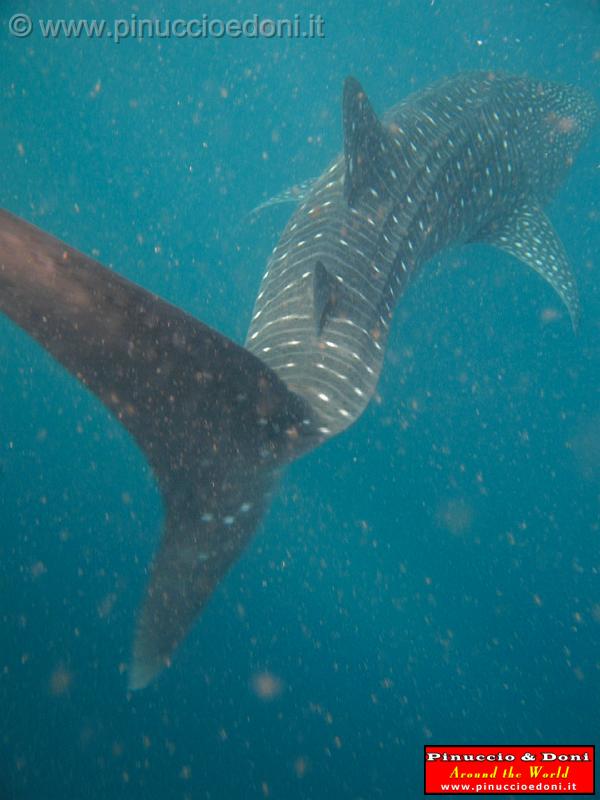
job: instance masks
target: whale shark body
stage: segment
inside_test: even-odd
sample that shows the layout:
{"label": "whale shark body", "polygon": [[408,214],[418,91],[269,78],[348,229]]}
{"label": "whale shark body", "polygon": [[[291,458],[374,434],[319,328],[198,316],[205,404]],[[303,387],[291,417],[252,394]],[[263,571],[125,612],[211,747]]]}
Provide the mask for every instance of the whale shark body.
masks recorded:
{"label": "whale shark body", "polygon": [[220,581],[248,543],[267,508],[269,497],[284,466],[350,426],[364,410],[376,387],[395,304],[420,266],[447,246],[485,241],[515,256],[538,272],[559,293],[575,327],[579,313],[577,289],[565,251],[542,209],[555,192],[598,115],[592,98],[579,89],[489,72],[458,75],[411,96],[379,120],[359,82],[348,77],[343,92],[344,151],[309,188],[286,227],[268,263],[243,348],[187,314],[7,211],[0,211],[0,311],[24,329],[99,398],[133,436],[153,469],[165,506],[164,531],[138,619],[129,674],[130,688],[146,686],[166,665]]}

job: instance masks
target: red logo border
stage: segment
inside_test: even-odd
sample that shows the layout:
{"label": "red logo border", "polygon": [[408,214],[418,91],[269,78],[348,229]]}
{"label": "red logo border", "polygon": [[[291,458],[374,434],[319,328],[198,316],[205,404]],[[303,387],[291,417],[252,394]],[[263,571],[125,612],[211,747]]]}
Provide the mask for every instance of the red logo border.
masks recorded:
{"label": "red logo border", "polygon": [[[587,791],[581,792],[578,791],[570,792],[569,795],[596,796],[596,748],[595,744],[574,744],[570,743],[552,744],[548,744],[545,742],[541,744],[510,744],[506,743],[500,744],[484,744],[478,745],[468,744],[451,744],[447,742],[443,744],[428,743],[423,745],[423,792],[424,796],[468,796],[491,797],[496,796],[496,793],[478,793],[476,796],[473,791],[459,792],[450,792],[443,794],[439,792],[426,792],[426,754],[427,748],[462,747],[491,747],[495,748],[518,747],[532,748],[547,747],[551,748],[570,747],[591,748],[593,755],[592,792]],[[520,792],[517,796],[541,797],[545,794],[537,792]],[[547,796],[552,797],[549,793]],[[503,795],[498,794],[499,797]]]}

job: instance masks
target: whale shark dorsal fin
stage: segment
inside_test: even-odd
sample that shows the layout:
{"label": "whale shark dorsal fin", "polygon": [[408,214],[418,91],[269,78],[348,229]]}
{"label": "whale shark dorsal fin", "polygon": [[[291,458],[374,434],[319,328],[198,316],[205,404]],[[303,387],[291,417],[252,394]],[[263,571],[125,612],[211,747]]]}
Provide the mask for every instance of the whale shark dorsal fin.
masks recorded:
{"label": "whale shark dorsal fin", "polygon": [[7,212],[0,209],[0,310],[26,331],[100,399],[136,440],[149,462],[158,481],[165,508],[165,532],[153,569],[138,625],[129,678],[130,688],[142,688],[165,666],[216,586],[245,546],[259,522],[280,467],[307,445],[311,410],[257,357],[207,326],[55,238]]}
{"label": "whale shark dorsal fin", "polygon": [[477,241],[484,241],[514,256],[540,274],[555,290],[567,308],[574,330],[577,329],[579,317],[579,301],[577,285],[564,247],[547,216],[534,200],[521,204],[507,219],[494,223],[476,237]]}
{"label": "whale shark dorsal fin", "polygon": [[388,135],[377,117],[365,92],[358,80],[349,76],[344,83],[343,101],[344,155],[345,162],[344,195],[352,207],[362,192],[369,188],[374,188],[379,180],[376,172],[381,156],[391,151],[388,141]]}
{"label": "whale shark dorsal fin", "polygon": [[336,315],[336,310],[339,305],[342,287],[335,277],[334,278],[319,259],[315,265],[313,276],[313,309],[315,324],[315,332],[317,337],[321,335],[328,320],[332,317]]}

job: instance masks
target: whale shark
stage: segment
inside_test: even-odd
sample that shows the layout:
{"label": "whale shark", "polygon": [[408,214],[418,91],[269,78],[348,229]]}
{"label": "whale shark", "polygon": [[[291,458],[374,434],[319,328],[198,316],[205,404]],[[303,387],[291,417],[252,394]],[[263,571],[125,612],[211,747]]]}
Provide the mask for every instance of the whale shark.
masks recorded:
{"label": "whale shark", "polygon": [[411,95],[379,118],[358,80],[347,77],[342,93],[343,151],[303,193],[264,271],[244,347],[235,343],[193,317],[10,212],[0,210],[0,312],[26,331],[108,408],[141,448],[154,474],[164,505],[164,528],[138,616],[128,676],[130,689],[144,688],[164,669],[219,583],[248,544],[263,517],[284,467],[346,429],[358,419],[373,395],[381,370],[395,305],[423,264],[450,246],[487,242],[534,269],[557,292],[576,328],[579,312],[577,285],[565,251],[543,209],[555,193],[599,115],[594,99],[582,89],[489,71],[459,74]]}

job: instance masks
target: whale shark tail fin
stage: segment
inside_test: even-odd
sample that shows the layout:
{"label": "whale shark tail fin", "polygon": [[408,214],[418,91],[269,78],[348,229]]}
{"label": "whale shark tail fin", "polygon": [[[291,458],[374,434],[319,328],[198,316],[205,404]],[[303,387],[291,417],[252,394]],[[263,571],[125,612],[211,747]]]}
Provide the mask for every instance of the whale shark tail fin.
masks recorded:
{"label": "whale shark tail fin", "polygon": [[165,666],[218,583],[250,539],[266,507],[269,491],[281,467],[311,446],[311,411],[302,399],[290,391],[269,367],[243,348],[173,306],[114,273],[97,262],[10,213],[0,210],[0,311],[26,331],[99,399],[134,437],[154,471],[165,506],[165,533],[153,566],[136,633],[129,679],[131,688],[142,688]]}

